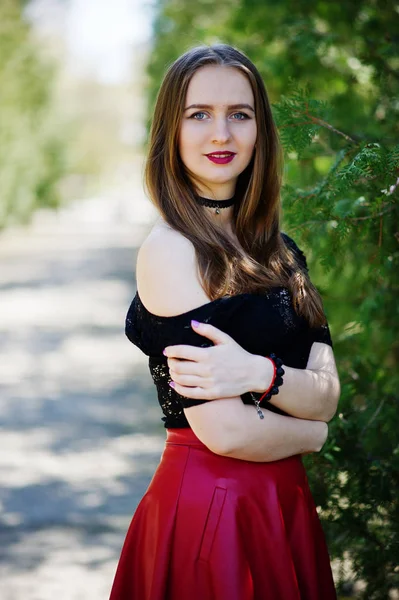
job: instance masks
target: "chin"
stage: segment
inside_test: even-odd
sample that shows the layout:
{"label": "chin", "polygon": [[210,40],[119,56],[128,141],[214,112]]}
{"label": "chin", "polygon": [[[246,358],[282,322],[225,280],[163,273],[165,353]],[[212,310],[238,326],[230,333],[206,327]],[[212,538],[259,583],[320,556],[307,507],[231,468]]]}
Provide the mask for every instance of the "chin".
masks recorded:
{"label": "chin", "polygon": [[203,181],[211,183],[227,183],[233,180],[237,179],[241,171],[237,172],[237,170],[232,171],[228,171],[227,169],[223,170],[221,169],[219,173],[211,172],[213,173],[201,174],[203,175],[197,174]]}

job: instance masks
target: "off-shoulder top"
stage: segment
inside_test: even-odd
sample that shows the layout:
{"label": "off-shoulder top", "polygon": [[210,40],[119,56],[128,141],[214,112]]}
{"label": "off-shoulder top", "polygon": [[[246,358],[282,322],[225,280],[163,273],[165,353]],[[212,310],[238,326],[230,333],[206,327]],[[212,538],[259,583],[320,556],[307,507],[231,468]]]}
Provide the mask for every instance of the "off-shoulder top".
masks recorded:
{"label": "off-shoulder top", "polygon": [[[284,365],[296,368],[305,368],[313,342],[321,342],[333,346],[328,323],[320,327],[311,328],[305,318],[298,316],[294,309],[290,292],[285,287],[276,287],[262,294],[248,293],[222,297],[179,315],[171,316],[158,316],[147,310],[137,291],[128,310],[125,325],[125,332],[128,339],[149,357],[149,369],[156,387],[156,391],[163,414],[162,419],[166,428],[184,428],[190,426],[182,409],[208,401],[189,399],[180,395],[167,384],[171,381],[166,357],[161,353],[166,346],[182,344],[200,347],[208,347],[214,345],[210,340],[196,333],[190,325],[192,319],[213,325],[229,335],[249,353],[266,356],[273,352],[282,359]],[[308,271],[305,255],[287,234],[280,233],[285,242],[294,252],[300,267]],[[241,396],[243,403],[254,405],[254,398],[262,395],[249,391]],[[280,414],[286,414],[271,403],[279,396],[272,396],[272,400],[263,407]]]}

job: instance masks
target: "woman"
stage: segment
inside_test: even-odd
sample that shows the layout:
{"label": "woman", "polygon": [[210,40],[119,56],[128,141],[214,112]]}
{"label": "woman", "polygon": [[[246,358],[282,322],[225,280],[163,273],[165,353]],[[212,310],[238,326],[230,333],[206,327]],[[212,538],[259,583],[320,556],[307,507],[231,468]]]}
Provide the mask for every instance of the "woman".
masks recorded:
{"label": "woman", "polygon": [[340,389],[331,340],[319,293],[310,281],[305,257],[290,237],[280,231],[281,152],[267,94],[258,71],[248,58],[230,46],[221,44],[189,50],[170,67],[161,86],[154,113],[146,175],[150,195],[161,216],[139,250],[137,261],[137,292],[126,318],[126,334],[148,357],[168,436],[159,466],[133,517],[123,548],[111,594],[111,600],[328,600],[336,598],[327,548],[300,454],[320,451],[327,437],[327,422],[335,415]]}

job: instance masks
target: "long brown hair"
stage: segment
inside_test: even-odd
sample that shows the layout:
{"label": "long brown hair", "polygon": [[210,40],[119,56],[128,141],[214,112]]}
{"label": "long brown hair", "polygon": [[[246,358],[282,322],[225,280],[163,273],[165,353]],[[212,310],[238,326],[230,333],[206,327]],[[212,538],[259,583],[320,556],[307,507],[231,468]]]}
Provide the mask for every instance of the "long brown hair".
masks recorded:
{"label": "long brown hair", "polygon": [[[296,312],[306,318],[312,327],[326,323],[321,297],[293,252],[285,243],[280,234],[281,204],[280,193],[282,181],[283,154],[267,93],[262,78],[255,66],[243,53],[227,44],[194,47],[177,59],[168,69],[159,91],[153,116],[145,174],[145,180],[151,200],[167,223],[191,241],[195,249],[200,278],[205,292],[211,300],[226,295],[245,293],[262,293],[273,287],[283,286],[290,290]],[[236,68],[248,78],[254,95],[257,126],[257,145],[249,165],[239,176],[236,185],[237,200],[234,206],[233,226],[239,245],[219,226],[215,223],[195,200],[195,191],[179,154],[178,145],[179,132],[188,86],[195,72],[205,65],[218,65]]]}

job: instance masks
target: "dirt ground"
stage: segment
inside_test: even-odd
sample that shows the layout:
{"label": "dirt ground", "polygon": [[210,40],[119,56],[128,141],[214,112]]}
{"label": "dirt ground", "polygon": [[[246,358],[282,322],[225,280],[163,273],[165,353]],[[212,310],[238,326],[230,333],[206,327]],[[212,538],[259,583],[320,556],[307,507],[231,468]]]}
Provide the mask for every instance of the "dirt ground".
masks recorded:
{"label": "dirt ground", "polygon": [[135,291],[134,282],[135,249],[148,228],[148,212],[139,225],[126,218],[120,205],[113,209],[101,199],[94,199],[55,213],[40,213],[29,227],[15,227],[0,234],[0,596],[1,600],[107,600],[123,540],[132,515],[159,461],[165,434],[145,356],[127,340],[124,334],[125,315]]}

